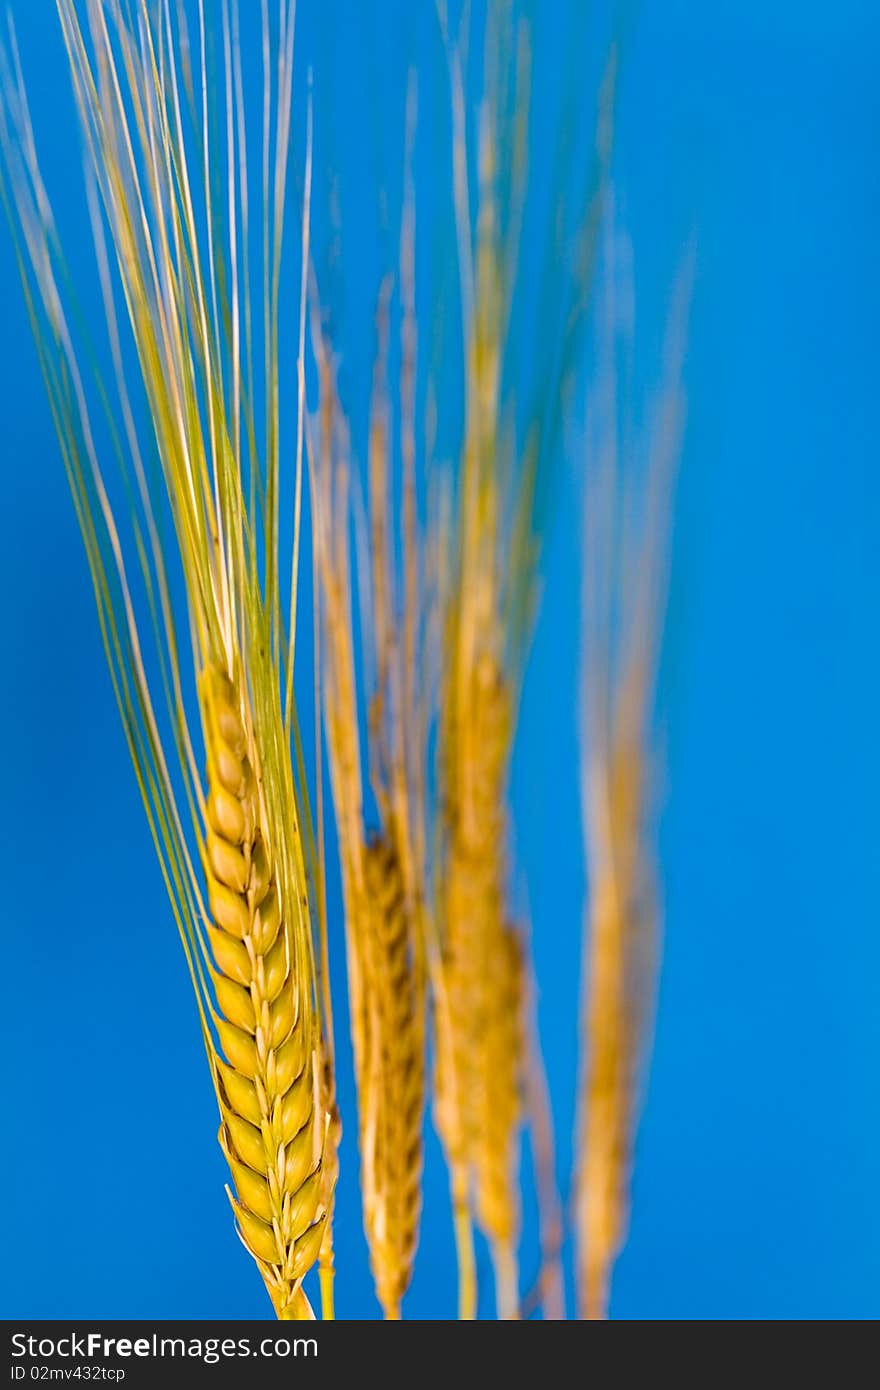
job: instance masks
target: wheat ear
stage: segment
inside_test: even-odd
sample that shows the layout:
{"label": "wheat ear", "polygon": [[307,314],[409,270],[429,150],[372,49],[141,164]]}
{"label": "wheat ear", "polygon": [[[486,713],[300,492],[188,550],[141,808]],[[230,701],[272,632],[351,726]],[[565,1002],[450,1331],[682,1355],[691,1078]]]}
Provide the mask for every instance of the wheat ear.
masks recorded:
{"label": "wheat ear", "polygon": [[590,417],[599,423],[586,479],[583,611],[583,808],[589,896],[584,922],[583,1050],[576,1184],[578,1303],[580,1316],[596,1320],[608,1315],[613,1264],[626,1238],[629,1220],[630,1181],[641,1072],[646,1059],[655,990],[660,916],[653,849],[648,824],[651,807],[651,711],[665,600],[669,521],[683,412],[680,378],[690,269],[687,263],[681,274],[667,328],[663,379],[650,428],[643,439],[620,416],[632,403],[622,400],[615,366],[623,332],[616,304],[618,231],[614,224],[614,200],[609,194],[604,226],[598,380]]}
{"label": "wheat ear", "polygon": [[[398,1318],[412,1272],[421,1202],[421,1136],[424,1101],[424,1003],[416,938],[419,894],[408,782],[403,755],[392,748],[376,701],[370,733],[370,759],[376,768],[375,789],[382,829],[372,840],[364,835],[364,789],[358,713],[358,684],[351,605],[353,588],[349,551],[348,447],[330,364],[319,328],[312,333],[320,363],[321,401],[312,441],[315,555],[324,621],[323,701],[334,804],[339,835],[345,914],[351,1022],[357,1092],[363,1214],[377,1294],[387,1318]],[[376,511],[373,530],[374,585],[367,606],[377,644],[377,665],[385,671],[397,646],[388,598],[390,578],[384,562],[383,515]],[[387,506],[387,493],[371,476],[371,496],[380,510]],[[387,783],[379,770],[392,767]]]}
{"label": "wheat ear", "polygon": [[391,841],[373,840],[365,849],[365,913],[369,917],[363,933],[364,975],[369,982],[364,1059],[359,1069],[365,1221],[378,1297],[388,1318],[399,1317],[402,1299],[410,1283],[417,1242],[421,1203],[422,1125],[424,1102],[424,1033],[418,987],[413,970],[410,917],[400,863]]}
{"label": "wheat ear", "polygon": [[486,653],[457,669],[458,692],[449,692],[449,707],[458,710],[457,721],[446,732],[446,747],[452,761],[445,771],[448,853],[443,908],[442,967],[450,1027],[438,1026],[437,1115],[456,1190],[470,1192],[479,1225],[490,1240],[495,1268],[499,1317],[517,1316],[516,1248],[519,1220],[517,1158],[523,1067],[523,961],[520,943],[507,924],[505,901],[506,836],[505,798],[511,722],[509,686],[496,659]]}
{"label": "wheat ear", "polygon": [[[359,1082],[365,1223],[378,1295],[387,1318],[398,1318],[412,1275],[421,1216],[426,1045],[424,946],[426,902],[426,810],[424,802],[425,722],[418,698],[423,567],[417,527],[414,430],[415,332],[414,274],[415,214],[411,164],[415,116],[415,86],[411,79],[407,95],[405,184],[401,231],[401,422],[402,484],[399,511],[404,584],[398,586],[393,561],[396,512],[390,465],[392,451],[386,382],[387,296],[383,290],[379,307],[379,349],[375,371],[369,455],[369,502],[371,557],[367,631],[363,657],[371,655],[376,685],[369,706],[368,737],[371,780],[381,827],[366,843],[363,858],[364,908],[360,938],[363,968],[366,1033]],[[399,587],[402,594],[401,612],[394,598]]]}
{"label": "wheat ear", "polygon": [[[293,59],[293,7],[280,5],[277,100],[267,93],[264,140],[276,150],[274,201],[262,209],[274,263],[265,265],[266,459],[255,455],[251,364],[241,362],[241,317],[250,325],[250,273],[238,260],[239,231],[245,246],[247,179],[237,5],[222,6],[229,225],[215,216],[214,167],[206,168],[200,207],[195,170],[209,159],[207,91],[212,79],[204,33],[198,50],[204,94],[203,128],[195,138],[183,114],[192,75],[183,7],[131,7],[118,0],[57,0],[89,161],[89,199],[116,391],[81,370],[74,332],[59,285],[67,286],[63,258],[42,179],[13,37],[12,64],[1,54],[0,139],[24,288],[92,577],[105,651],[131,757],[191,979],[221,1114],[221,1142],[233,1172],[238,1231],[258,1263],[280,1317],[312,1316],[300,1283],[329,1230],[335,1159],[328,1039],[321,1025],[311,927],[310,820],[303,779],[291,762],[291,733],[296,721],[292,682],[298,538],[292,544],[289,637],[280,611],[278,538],[278,347],[276,282],[281,256]],[[128,506],[118,515],[103,470],[89,402],[94,387],[109,420]],[[205,794],[188,716],[185,667],[196,673],[208,772]],[[126,329],[149,412],[145,437],[138,434],[123,343]],[[187,603],[180,615],[168,575],[180,568]],[[222,314],[218,278],[232,299]],[[125,326],[117,318],[116,297],[126,306]],[[268,13],[264,8],[264,50],[269,48]],[[129,561],[142,593],[129,581]]]}
{"label": "wheat ear", "polygon": [[311,1011],[302,1007],[295,979],[296,947],[287,923],[259,800],[254,743],[243,716],[241,694],[226,676],[214,669],[202,675],[201,696],[208,756],[208,792],[206,846],[208,897],[214,925],[208,929],[214,962],[213,983],[218,1012],[214,1021],[225,1060],[215,1053],[214,1064],[222,1115],[220,1141],[232,1172],[237,1196],[231,1198],[241,1238],[257,1262],[279,1318],[300,1316],[300,1280],[316,1259],[325,1232],[321,1164],[322,1136],[318,1118],[317,1038]]}

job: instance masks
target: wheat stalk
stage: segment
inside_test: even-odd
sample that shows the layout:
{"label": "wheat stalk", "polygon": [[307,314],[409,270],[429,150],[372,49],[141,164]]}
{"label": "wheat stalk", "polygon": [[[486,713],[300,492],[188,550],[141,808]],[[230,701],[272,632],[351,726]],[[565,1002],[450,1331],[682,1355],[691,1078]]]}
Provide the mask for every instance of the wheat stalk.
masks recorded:
{"label": "wheat stalk", "polygon": [[[311,918],[320,877],[303,780],[295,774],[290,751],[298,736],[292,686],[298,542],[293,545],[288,639],[284,637],[279,586],[278,281],[282,249],[293,52],[293,7],[281,5],[275,99],[266,90],[266,139],[275,149],[274,187],[263,186],[266,453],[256,450],[247,218],[246,138],[236,5],[223,3],[221,16],[227,143],[211,157],[208,60],[202,12],[198,46],[203,106],[197,107],[183,9],[106,0],[57,0],[89,161],[88,193],[116,387],[114,416],[109,389],[97,379],[128,497],[120,509],[102,466],[95,419],[71,324],[63,258],[39,168],[13,34],[4,67],[0,125],[6,173],[3,185],[47,388],[88,558],[108,664],[144,805],[191,977],[222,1120],[220,1136],[237,1192],[231,1199],[241,1237],[257,1262],[279,1317],[311,1317],[301,1280],[320,1252],[327,1263],[338,1128],[333,1103],[328,1019],[321,1017]],[[207,789],[202,787],[196,737],[188,721],[182,616],[186,618],[207,762]],[[150,422],[143,438],[131,400],[116,298],[119,291]],[[215,201],[214,174],[227,173],[227,208],[222,216]],[[186,613],[178,613],[171,574],[180,565]],[[145,594],[147,617],[139,614],[129,561]],[[143,457],[156,452],[159,474],[146,470]],[[163,538],[163,523],[170,519],[175,550]],[[148,670],[148,635],[159,675]],[[300,453],[293,491],[299,497]]]}
{"label": "wheat stalk", "polygon": [[213,1019],[225,1059],[212,1053],[223,1119],[219,1139],[232,1171],[237,1197],[231,1198],[242,1239],[258,1263],[279,1318],[299,1316],[301,1279],[320,1253],[328,1202],[321,1165],[323,1135],[317,1118],[320,1091],[318,1073],[319,1041],[314,1013],[301,998],[302,962],[296,960],[296,938],[282,919],[282,901],[259,795],[257,750],[252,730],[248,730],[239,689],[221,672],[211,668],[202,677],[201,692],[208,753],[207,862],[208,899],[214,925],[207,928],[216,969],[211,976],[218,1012]]}

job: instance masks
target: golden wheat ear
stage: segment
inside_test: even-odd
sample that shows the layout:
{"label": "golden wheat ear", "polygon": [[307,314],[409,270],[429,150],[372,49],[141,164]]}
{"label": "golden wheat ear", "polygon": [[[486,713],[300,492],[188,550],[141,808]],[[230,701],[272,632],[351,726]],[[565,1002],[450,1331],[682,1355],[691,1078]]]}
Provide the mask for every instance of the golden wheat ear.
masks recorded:
{"label": "golden wheat ear", "polygon": [[[339,1130],[332,1101],[332,1053],[321,1005],[314,923],[321,881],[301,760],[292,683],[298,532],[291,547],[291,609],[283,619],[279,574],[280,460],[278,290],[283,239],[293,60],[293,5],[281,0],[274,37],[263,6],[263,51],[275,54],[275,84],[266,93],[264,139],[274,153],[274,179],[264,181],[263,345],[266,422],[264,454],[256,454],[252,279],[247,258],[247,146],[237,4],[224,4],[220,16],[223,59],[219,76],[210,67],[205,35],[191,48],[181,6],[131,7],[122,0],[57,0],[87,155],[88,193],[115,380],[112,388],[82,369],[63,255],[40,170],[14,38],[2,61],[0,100],[3,187],[43,372],[91,572],[108,665],[141,795],[192,981],[221,1118],[220,1141],[232,1171],[236,1222],[281,1318],[312,1316],[301,1280],[328,1246]],[[226,143],[210,140],[209,93],[226,103]],[[198,63],[204,107],[194,105],[190,57]],[[118,473],[111,474],[98,441],[108,432]],[[225,181],[228,195],[222,214],[214,194]],[[301,450],[289,492],[299,495]],[[203,743],[206,786],[198,750]]]}
{"label": "golden wheat ear", "polygon": [[[656,984],[660,913],[652,829],[652,714],[655,674],[664,615],[671,510],[683,415],[681,372],[690,278],[689,260],[681,273],[669,318],[662,380],[650,433],[639,439],[628,416],[633,404],[623,397],[615,366],[622,331],[616,299],[619,231],[615,228],[613,199],[608,197],[600,301],[606,331],[598,351],[597,385],[590,415],[595,422],[585,493],[582,666],[582,800],[589,893],[583,929],[582,1049],[576,1170],[578,1308],[581,1318],[600,1319],[608,1316],[613,1267],[628,1234],[629,1193],[640,1082],[646,1062]],[[620,440],[638,441],[624,450]]]}
{"label": "golden wheat ear", "polygon": [[410,1283],[416,1251],[421,1204],[422,1128],[424,1109],[424,1028],[420,1013],[420,999],[412,961],[411,928],[401,867],[393,843],[376,839],[364,848],[365,886],[363,937],[365,976],[369,981],[370,1013],[367,1048],[361,1079],[364,1212],[376,1289],[387,1318],[399,1317],[402,1301]]}
{"label": "golden wheat ear", "polygon": [[[462,55],[442,16],[449,55],[453,141],[453,197],[461,287],[464,376],[464,428],[455,476],[452,524],[436,537],[436,550],[444,551],[437,740],[440,793],[436,950],[431,953],[437,1064],[435,1113],[450,1172],[460,1272],[460,1317],[476,1316],[472,1222],[486,1235],[492,1252],[498,1317],[520,1317],[518,1254],[520,1220],[519,1157],[530,1063],[523,1017],[533,975],[527,944],[511,929],[512,821],[508,787],[521,686],[537,604],[537,572],[550,478],[558,456],[565,397],[575,371],[592,274],[610,136],[615,60],[611,56],[600,96],[595,156],[581,181],[576,229],[565,253],[567,274],[545,265],[535,319],[537,351],[525,368],[515,354],[518,261],[527,187],[528,146],[529,32],[514,25],[508,4],[487,6],[483,81],[476,138],[476,178],[471,180]],[[557,156],[562,159],[567,134],[561,131]]]}
{"label": "golden wheat ear", "polygon": [[303,1006],[295,977],[295,951],[258,797],[255,769],[259,765],[239,689],[216,667],[202,674],[201,697],[208,753],[207,854],[208,901],[215,926],[208,929],[215,966],[211,973],[217,1009],[213,1021],[223,1055],[213,1054],[222,1118],[220,1142],[229,1163],[236,1190],[232,1202],[242,1240],[257,1261],[279,1317],[295,1316],[302,1277],[315,1261],[323,1239],[326,1210],[322,1205],[320,1098],[314,1014]]}
{"label": "golden wheat ear", "polygon": [[[342,872],[352,1036],[357,1097],[363,1216],[376,1292],[386,1318],[399,1319],[413,1270],[421,1209],[422,1135],[425,1095],[425,1001],[421,918],[426,900],[422,773],[423,748],[415,701],[403,694],[413,686],[416,639],[408,624],[418,624],[416,579],[409,570],[403,624],[397,624],[391,554],[393,523],[385,401],[375,396],[369,458],[370,563],[356,585],[351,563],[350,447],[327,348],[318,325],[311,336],[319,365],[320,399],[310,434],[316,584],[322,618],[322,700]],[[361,662],[356,657],[353,609],[355,594],[362,600]],[[372,789],[380,828],[368,834],[362,808]],[[361,715],[368,710],[367,757],[361,756]],[[362,673],[365,667],[376,672],[376,689],[368,691]],[[418,569],[413,533],[404,546]],[[413,521],[405,499],[401,510]]]}

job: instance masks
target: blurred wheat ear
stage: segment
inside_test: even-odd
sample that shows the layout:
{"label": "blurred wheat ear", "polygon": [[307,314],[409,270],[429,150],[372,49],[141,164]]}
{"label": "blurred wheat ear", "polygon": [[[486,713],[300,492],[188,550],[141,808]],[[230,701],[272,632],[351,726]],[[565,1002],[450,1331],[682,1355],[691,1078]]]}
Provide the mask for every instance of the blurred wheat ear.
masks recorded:
{"label": "blurred wheat ear", "polygon": [[[415,347],[412,301],[412,203],[407,199],[402,230],[402,476],[399,494],[392,477],[390,417],[385,378],[388,313],[387,286],[378,306],[381,348],[376,368],[369,443],[367,514],[358,525],[362,562],[358,575],[351,568],[350,539],[357,520],[352,501],[352,463],[349,437],[336,390],[334,370],[315,307],[312,341],[318,363],[319,402],[309,435],[313,512],[313,548],[322,632],[322,697],[343,881],[351,1024],[357,1093],[363,1216],[377,1296],[387,1319],[398,1319],[413,1271],[422,1201],[422,1138],[425,1102],[425,946],[427,810],[425,796],[426,724],[424,701],[418,692],[422,650],[422,554],[416,524],[411,385]],[[398,594],[393,554],[404,553],[402,596]],[[356,651],[352,604],[360,597],[360,651]],[[370,797],[375,808],[368,828],[364,804]],[[366,759],[362,756],[361,722],[367,729]]]}
{"label": "blurred wheat ear", "polygon": [[[475,1317],[477,1302],[472,1224],[486,1237],[492,1254],[497,1315],[505,1320],[521,1316],[518,1258],[520,1215],[519,1153],[524,1126],[529,1120],[540,1156],[543,1264],[537,1287],[548,1316],[563,1316],[559,1260],[560,1222],[553,1170],[552,1115],[544,1097],[530,948],[512,901],[515,881],[509,787],[521,688],[537,602],[538,570],[546,504],[591,281],[614,88],[614,54],[600,96],[595,159],[583,179],[570,233],[561,209],[555,207],[551,248],[565,234],[564,271],[546,264],[536,316],[537,349],[525,368],[515,352],[517,284],[528,180],[530,53],[528,28],[514,22],[510,5],[489,5],[483,47],[485,67],[476,136],[476,177],[471,180],[461,47],[446,32],[452,98],[454,207],[458,246],[464,345],[464,427],[450,507],[435,524],[440,613],[440,688],[437,727],[439,778],[436,947],[430,954],[436,1047],[436,1120],[449,1168],[458,1252],[460,1317]],[[563,133],[556,158],[563,161],[567,135]]]}
{"label": "blurred wheat ear", "polygon": [[[106,323],[100,352],[82,342],[63,252],[40,173],[14,33],[3,51],[0,105],[3,187],[37,346],[90,569],[109,669],[137,779],[191,978],[221,1117],[220,1139],[234,1182],[233,1207],[240,1236],[257,1263],[279,1318],[313,1317],[302,1279],[321,1255],[326,1315],[333,1315],[331,1222],[338,1136],[328,1012],[322,1014],[316,910],[323,868],[315,851],[306,787],[290,751],[300,740],[292,694],[302,456],[302,375],[295,475],[287,485],[295,521],[289,573],[283,593],[279,538],[281,441],[279,295],[283,249],[293,70],[293,4],[281,3],[274,32],[262,7],[265,76],[263,185],[257,241],[263,245],[261,311],[251,304],[248,144],[237,4],[226,0],[220,10],[220,65],[212,66],[200,6],[198,35],[189,35],[183,5],[57,0],[86,151],[87,188]],[[83,362],[110,357],[113,387]],[[207,764],[206,786],[200,771],[199,744]],[[307,243],[308,182],[302,233]]]}
{"label": "blurred wheat ear", "polygon": [[580,1316],[592,1319],[607,1317],[613,1264],[626,1239],[629,1217],[629,1191],[640,1084],[647,1056],[656,987],[660,912],[652,828],[655,790],[652,727],[655,676],[664,617],[671,511],[683,416],[681,370],[691,266],[684,264],[670,313],[662,378],[648,428],[638,428],[633,414],[632,385],[618,367],[632,355],[632,274],[629,246],[615,222],[614,199],[608,195],[599,281],[596,387],[587,407],[590,444],[585,495],[582,662],[582,798],[589,895],[584,918],[584,970],[582,1012],[582,1059],[576,1187],[578,1305]]}

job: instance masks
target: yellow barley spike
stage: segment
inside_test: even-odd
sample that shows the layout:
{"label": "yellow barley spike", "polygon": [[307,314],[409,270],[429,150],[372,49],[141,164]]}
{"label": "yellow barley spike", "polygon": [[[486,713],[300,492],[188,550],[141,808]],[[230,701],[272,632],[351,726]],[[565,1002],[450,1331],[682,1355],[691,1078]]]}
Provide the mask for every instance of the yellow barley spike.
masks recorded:
{"label": "yellow barley spike", "polygon": [[492,956],[498,976],[486,1016],[483,1044],[486,1058],[483,1069],[491,1083],[484,1100],[477,1145],[476,1172],[476,1208],[481,1229],[490,1236],[501,1278],[498,1294],[499,1309],[508,1309],[507,1316],[515,1316],[517,1304],[515,1269],[510,1252],[514,1250],[519,1222],[518,1181],[518,1132],[521,1116],[523,1041],[523,962],[521,942],[511,928],[503,928]]}
{"label": "yellow barley spike", "polygon": [[365,848],[365,925],[363,931],[364,973],[368,1001],[364,1059],[359,1073],[362,1093],[362,1155],[365,1217],[377,1294],[388,1318],[399,1317],[402,1299],[410,1282],[417,1241],[421,1200],[422,1128],[424,1101],[423,1028],[418,986],[415,976],[405,892],[398,856],[390,841],[376,839]]}
{"label": "yellow barley spike", "polygon": [[669,519],[682,418],[680,377],[687,295],[687,266],[681,279],[669,319],[660,404],[651,434],[624,453],[620,441],[638,438],[620,419],[632,403],[619,401],[615,360],[620,330],[615,303],[617,230],[609,194],[604,227],[600,317],[608,337],[600,346],[595,408],[604,425],[589,462],[585,500],[583,623],[583,812],[589,895],[584,921],[584,981],[582,1005],[582,1047],[576,1187],[578,1307],[581,1318],[598,1319],[608,1317],[613,1267],[629,1229],[630,1177],[640,1075],[645,1060],[656,981],[659,908],[649,822],[651,791],[651,709],[665,598]]}
{"label": "yellow barley spike", "polygon": [[[322,700],[342,872],[351,1024],[357,1097],[363,1216],[376,1292],[386,1319],[398,1319],[412,1277],[421,1211],[422,1144],[425,1098],[425,944],[427,905],[426,723],[421,692],[423,558],[416,515],[414,420],[415,341],[414,276],[414,210],[410,175],[416,91],[411,81],[407,96],[405,194],[401,230],[401,481],[398,495],[392,480],[390,414],[385,378],[388,325],[388,286],[381,291],[378,316],[381,347],[376,362],[368,451],[368,535],[361,551],[370,558],[355,584],[351,566],[350,447],[329,351],[315,313],[311,339],[319,369],[319,402],[310,433],[315,580],[322,645]],[[361,599],[360,661],[356,661],[352,611],[355,594]],[[363,805],[371,790],[375,806],[375,828],[367,832]],[[366,758],[361,752],[360,717],[368,715]],[[391,556],[403,554],[401,585]]]}
{"label": "yellow barley spike", "polygon": [[[498,1317],[518,1317],[519,1154],[524,1066],[521,984],[528,965],[510,925],[507,900],[509,815],[507,789],[522,652],[508,625],[516,594],[530,589],[527,556],[515,533],[515,518],[526,506],[526,471],[520,459],[510,458],[501,420],[500,381],[511,285],[497,217],[496,159],[500,111],[485,119],[480,129],[476,244],[473,249],[463,171],[467,167],[460,53],[450,50],[453,102],[455,207],[460,247],[466,352],[465,421],[452,527],[435,538],[441,561],[440,699],[437,730],[440,806],[436,949],[431,955],[437,1059],[435,1113],[449,1168],[459,1265],[459,1317],[474,1318],[477,1304],[470,1222],[476,1221],[492,1247]],[[489,68],[510,39],[503,7],[492,7],[492,22],[487,30],[487,83],[490,105],[497,95]]]}
{"label": "yellow barley spike", "polygon": [[[113,388],[81,365],[76,319],[65,306],[67,274],[39,165],[17,53],[0,50],[0,184],[10,211],[27,302],[92,579],[107,660],[136,777],[190,975],[220,1111],[220,1141],[231,1169],[238,1234],[258,1264],[279,1318],[312,1316],[301,1280],[320,1256],[326,1291],[338,1134],[325,950],[318,970],[312,920],[321,900],[322,873],[300,764],[293,680],[303,429],[289,485],[293,506],[289,607],[283,608],[279,546],[280,443],[278,285],[282,255],[293,70],[293,0],[281,0],[274,39],[265,7],[246,16],[261,25],[264,51],[277,42],[277,82],[263,109],[262,138],[274,150],[275,186],[264,190],[263,313],[253,313],[248,231],[247,113],[241,72],[238,5],[232,0],[219,10],[219,72],[204,41],[191,45],[183,6],[130,6],[121,0],[56,0],[89,162],[89,200],[114,378]],[[194,62],[203,88],[226,102],[223,134],[209,140],[211,101],[200,112],[191,104]],[[93,418],[107,410],[120,477],[108,478]],[[208,771],[204,785],[189,691],[196,684]],[[302,231],[304,263],[308,260],[310,127]],[[256,400],[266,404],[265,440],[257,453]],[[139,430],[133,397],[146,404],[146,425]],[[264,362],[265,378],[257,387],[254,361]],[[300,338],[305,328],[305,291],[300,302]],[[170,575],[182,578],[182,601]]]}
{"label": "yellow barley spike", "polygon": [[[369,619],[363,637],[377,674],[378,687],[370,704],[368,757],[380,828],[371,838],[365,832],[363,805],[366,794],[358,712],[368,703],[359,682],[354,650],[347,438],[329,359],[319,327],[312,331],[322,392],[311,439],[314,553],[323,632],[323,706],[342,873],[352,1035],[357,1096],[363,1218],[377,1295],[386,1318],[397,1319],[412,1275],[421,1205],[425,1024],[420,914],[424,903],[424,842],[419,775],[413,764],[422,756],[414,709],[404,709],[399,696],[409,678],[402,667],[406,640],[395,622],[391,568],[387,545],[391,508],[387,476],[387,442],[379,422],[378,387],[370,454],[371,581],[362,606]],[[411,597],[403,626],[415,618]]]}
{"label": "yellow barley spike", "polygon": [[[439,512],[433,543],[438,554],[440,695],[437,730],[440,801],[435,938],[429,955],[436,1038],[436,1120],[449,1167],[460,1281],[460,1317],[477,1315],[471,1223],[474,1219],[492,1246],[498,1316],[519,1317],[517,1249],[520,1222],[518,1160],[529,1052],[524,1019],[532,972],[528,948],[511,930],[508,779],[516,728],[517,707],[536,603],[536,574],[546,476],[555,461],[564,396],[574,372],[609,149],[615,65],[613,52],[602,88],[593,168],[583,179],[567,274],[550,273],[537,316],[538,334],[529,370],[521,370],[511,346],[528,154],[529,33],[505,0],[492,0],[486,8],[483,83],[476,132],[476,188],[472,190],[463,48],[450,31],[446,6],[441,12],[449,62],[453,136],[452,181],[462,308],[464,421],[449,516]],[[552,1183],[541,1183],[544,1230],[555,1223]],[[545,1281],[559,1312],[559,1279]],[[542,1129],[549,1130],[549,1111],[543,1111]]]}
{"label": "yellow barley spike", "polygon": [[446,708],[457,711],[455,725],[446,729],[454,765],[446,771],[445,830],[448,840],[441,918],[442,927],[440,967],[449,1028],[444,1029],[438,1012],[437,1117],[455,1183],[460,1184],[493,1251],[499,1317],[517,1317],[518,1302],[515,1253],[519,1227],[518,1152],[524,1055],[522,1019],[524,962],[521,943],[508,925],[506,903],[506,782],[510,732],[509,688],[494,660],[486,654],[470,664],[470,681],[462,681],[458,698],[450,694]]}
{"label": "yellow barley spike", "polygon": [[208,754],[208,789],[206,843],[208,899],[216,930],[212,938],[217,1032],[224,1057],[214,1057],[222,1117],[220,1141],[232,1172],[236,1194],[233,1200],[241,1237],[259,1265],[278,1316],[293,1316],[290,1310],[301,1306],[301,1278],[314,1261],[322,1239],[326,1208],[322,1203],[317,1047],[314,1014],[296,974],[296,945],[281,897],[258,795],[253,738],[246,727],[239,691],[222,672],[211,668],[202,676],[201,693]]}
{"label": "yellow barley spike", "polygon": [[589,1061],[583,1112],[582,1161],[579,1177],[577,1214],[580,1236],[580,1316],[597,1320],[607,1317],[611,1268],[623,1241],[627,1219],[627,1193],[632,1094],[632,1060],[623,977],[625,921],[611,881],[594,888],[588,930],[590,945],[590,978],[586,1033]]}
{"label": "yellow barley spike", "polygon": [[444,706],[457,721],[446,729],[452,764],[446,772],[447,864],[443,897],[441,963],[449,1021],[448,1038],[438,1024],[437,1118],[453,1172],[465,1188],[480,1226],[491,1242],[495,1266],[499,1317],[516,1317],[518,1304],[515,1251],[519,1225],[518,1152],[523,1060],[522,1009],[523,949],[506,920],[506,783],[511,723],[509,689],[497,662],[486,653],[466,666],[451,667],[462,684],[448,693]]}

